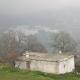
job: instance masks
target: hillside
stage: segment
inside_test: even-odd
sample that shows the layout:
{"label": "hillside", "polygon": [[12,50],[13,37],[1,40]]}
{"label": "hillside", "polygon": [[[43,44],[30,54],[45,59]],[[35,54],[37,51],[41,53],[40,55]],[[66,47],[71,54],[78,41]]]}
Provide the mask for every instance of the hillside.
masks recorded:
{"label": "hillside", "polygon": [[80,75],[78,74],[79,75],[72,73],[70,73],[62,75],[58,75],[43,73],[39,72],[35,71],[37,72],[31,71],[33,72],[29,71],[19,70],[7,68],[3,68],[5,69],[0,69],[0,80],[80,80]]}

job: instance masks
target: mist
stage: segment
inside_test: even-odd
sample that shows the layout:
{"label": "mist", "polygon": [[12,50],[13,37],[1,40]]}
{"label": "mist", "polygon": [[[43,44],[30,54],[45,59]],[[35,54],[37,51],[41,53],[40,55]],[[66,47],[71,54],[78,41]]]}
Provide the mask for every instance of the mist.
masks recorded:
{"label": "mist", "polygon": [[53,30],[57,29],[58,30],[68,31],[69,32],[75,36],[79,34],[80,32],[79,33],[80,27],[79,28],[80,24],[80,3],[79,5],[80,1],[78,0],[55,0],[57,1],[53,0],[22,0],[24,1],[20,0],[0,0],[0,31],[6,30],[10,28],[14,28],[16,29],[18,25],[18,29],[20,25],[24,29],[25,29],[24,24],[27,28],[27,24],[29,27],[34,26],[39,26],[42,28],[44,27],[42,26],[53,28]]}

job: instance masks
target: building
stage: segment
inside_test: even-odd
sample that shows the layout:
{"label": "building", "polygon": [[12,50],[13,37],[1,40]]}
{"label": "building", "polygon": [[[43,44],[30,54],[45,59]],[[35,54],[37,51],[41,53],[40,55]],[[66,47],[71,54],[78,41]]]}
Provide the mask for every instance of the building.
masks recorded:
{"label": "building", "polygon": [[74,56],[69,54],[58,54],[60,53],[55,54],[39,53],[29,52],[25,52],[27,53],[23,54],[23,56],[19,57],[15,62],[15,67],[17,67],[21,69],[29,69],[33,71],[39,71],[48,73],[63,74],[69,72],[71,72],[75,69]]}

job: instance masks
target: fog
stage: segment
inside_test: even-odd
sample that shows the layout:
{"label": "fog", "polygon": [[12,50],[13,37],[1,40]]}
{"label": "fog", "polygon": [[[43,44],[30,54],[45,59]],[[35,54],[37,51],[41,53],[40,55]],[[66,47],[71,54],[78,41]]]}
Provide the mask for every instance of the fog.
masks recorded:
{"label": "fog", "polygon": [[70,8],[79,8],[80,7],[80,3],[79,5],[80,1],[78,0],[0,0],[0,14],[11,15],[9,16],[13,15],[11,16],[15,15],[16,16],[21,16],[22,14],[22,17],[25,13],[25,15],[29,15],[33,13],[35,13],[39,11],[45,11],[43,10],[47,11],[51,11],[56,9],[60,10],[58,9],[68,8],[72,7]]}
{"label": "fog", "polygon": [[75,35],[78,35],[80,32],[79,33],[80,27],[80,0],[0,0],[0,29],[1,31],[13,27],[16,29],[17,26],[22,26],[24,29],[23,25],[28,26],[26,25],[31,26],[37,26],[37,25],[41,27],[42,28],[43,26],[50,27],[54,29],[58,29],[63,30],[70,32]]}

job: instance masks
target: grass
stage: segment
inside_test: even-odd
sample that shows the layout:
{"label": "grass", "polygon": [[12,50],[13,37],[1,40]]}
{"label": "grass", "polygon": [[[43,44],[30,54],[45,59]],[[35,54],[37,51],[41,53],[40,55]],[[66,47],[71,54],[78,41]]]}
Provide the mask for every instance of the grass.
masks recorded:
{"label": "grass", "polygon": [[12,68],[8,66],[9,67],[4,66],[6,67],[3,67],[4,65],[0,67],[0,80],[80,80],[80,74],[73,73],[69,73],[61,75],[57,75],[53,74],[44,73],[36,71],[22,70]]}

